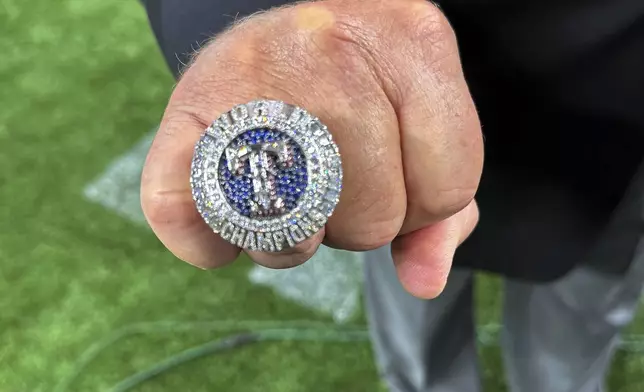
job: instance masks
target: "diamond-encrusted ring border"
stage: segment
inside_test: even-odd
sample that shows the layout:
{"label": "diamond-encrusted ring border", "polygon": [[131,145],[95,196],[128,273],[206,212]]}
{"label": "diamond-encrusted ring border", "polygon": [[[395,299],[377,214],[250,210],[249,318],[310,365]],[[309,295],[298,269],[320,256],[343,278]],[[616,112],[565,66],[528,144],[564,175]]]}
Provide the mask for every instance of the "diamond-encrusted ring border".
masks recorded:
{"label": "diamond-encrusted ring border", "polygon": [[[193,197],[199,212],[208,225],[225,239],[232,243],[249,250],[278,251],[296,244],[311,236],[321,228],[332,214],[338,202],[342,186],[342,165],[338,148],[326,126],[318,119],[303,109],[280,101],[268,100],[257,100],[236,106],[216,119],[206,130],[195,147],[190,179]],[[269,219],[254,219],[243,215],[229,205],[220,187],[218,166],[224,150],[239,134],[258,128],[274,129],[283,132],[299,145],[306,159],[307,167],[307,186],[294,209],[281,216]]]}

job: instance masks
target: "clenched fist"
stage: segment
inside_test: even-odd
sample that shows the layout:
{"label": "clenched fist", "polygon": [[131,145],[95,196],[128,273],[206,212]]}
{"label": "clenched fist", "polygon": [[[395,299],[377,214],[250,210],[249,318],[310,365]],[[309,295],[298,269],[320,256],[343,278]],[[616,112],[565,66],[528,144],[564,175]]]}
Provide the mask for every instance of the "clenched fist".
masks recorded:
{"label": "clenched fist", "polygon": [[438,9],[426,1],[391,1],[329,0],[280,8],[247,18],[213,40],[199,54],[183,76],[172,95],[147,160],[142,177],[142,207],[150,225],[163,244],[179,258],[203,268],[220,267],[235,260],[240,251],[213,232],[201,218],[192,199],[189,178],[194,146],[206,127],[221,114],[237,104],[257,99],[276,99],[305,108],[327,125],[341,151],[344,172],[343,189],[336,211],[317,235],[281,253],[247,252],[256,263],[280,269],[301,264],[313,255],[320,243],[347,250],[372,250],[392,241],[392,253],[401,283],[414,296],[429,298],[439,294],[445,283],[456,247],[471,233],[479,216],[473,199],[481,176],[483,157],[482,138],[477,114],[462,73],[456,40],[450,25]]}

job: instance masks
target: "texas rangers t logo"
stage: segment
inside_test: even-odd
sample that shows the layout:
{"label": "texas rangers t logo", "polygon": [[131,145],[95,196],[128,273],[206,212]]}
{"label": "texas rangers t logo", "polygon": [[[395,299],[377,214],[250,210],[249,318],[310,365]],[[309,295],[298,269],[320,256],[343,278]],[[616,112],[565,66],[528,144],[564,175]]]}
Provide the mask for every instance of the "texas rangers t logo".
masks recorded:
{"label": "texas rangers t logo", "polygon": [[252,216],[272,216],[284,213],[286,203],[284,199],[277,194],[277,187],[278,165],[282,168],[292,167],[294,161],[290,148],[284,140],[266,142],[235,147],[227,147],[226,152],[226,157],[228,164],[228,168],[233,175],[239,176],[244,175],[246,162],[250,169],[250,177],[252,185],[253,195],[249,202]]}

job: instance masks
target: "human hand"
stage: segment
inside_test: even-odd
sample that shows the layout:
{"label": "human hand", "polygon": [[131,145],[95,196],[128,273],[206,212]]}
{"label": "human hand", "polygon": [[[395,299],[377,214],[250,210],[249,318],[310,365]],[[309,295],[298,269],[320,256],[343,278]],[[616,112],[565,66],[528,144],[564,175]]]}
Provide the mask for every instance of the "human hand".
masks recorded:
{"label": "human hand", "polygon": [[310,258],[321,242],[346,250],[370,250],[392,242],[392,251],[400,281],[411,294],[428,299],[439,294],[445,283],[456,247],[471,233],[479,217],[473,200],[481,174],[483,157],[482,138],[477,115],[462,73],[455,36],[449,24],[438,9],[426,1],[388,1],[328,0],[272,10],[249,18],[214,39],[199,55],[183,76],[172,95],[147,160],[142,177],[142,207],[152,229],[167,248],[179,258],[204,269],[222,266],[235,260],[241,250],[222,239],[207,226],[195,208],[189,183],[190,169],[194,146],[205,128],[222,113],[239,104],[260,98],[281,100],[304,108],[326,123],[341,151],[344,171],[343,190],[336,211],[319,233],[289,250],[279,253],[247,252],[256,263],[275,268],[297,266]]}

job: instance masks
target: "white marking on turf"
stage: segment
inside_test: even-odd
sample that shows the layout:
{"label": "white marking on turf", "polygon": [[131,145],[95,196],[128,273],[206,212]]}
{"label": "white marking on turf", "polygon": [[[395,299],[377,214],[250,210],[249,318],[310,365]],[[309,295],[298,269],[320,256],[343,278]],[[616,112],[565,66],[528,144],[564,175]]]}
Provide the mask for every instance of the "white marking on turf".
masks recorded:
{"label": "white marking on turf", "polygon": [[154,132],[146,136],[131,149],[111,162],[103,173],[96,179],[85,187],[84,192],[85,197],[133,221],[140,223],[146,223],[140,204],[140,179],[143,165],[154,136]]}
{"label": "white marking on turf", "polygon": [[[301,266],[286,270],[275,270],[257,266],[253,267],[249,273],[249,278],[251,282],[272,288],[280,296],[317,311],[331,315],[336,322],[341,323],[349,320],[356,312],[360,305],[361,273],[362,254],[337,250],[322,246],[310,261]],[[146,136],[132,148],[109,164],[105,171],[84,188],[84,194],[86,198],[107,208],[132,221],[144,224],[145,219],[140,206],[140,178],[143,165],[155,132]]]}
{"label": "white marking on turf", "polygon": [[346,322],[353,316],[360,305],[361,274],[362,254],[353,252],[341,251],[321,246],[312,259],[300,266],[286,270],[278,270],[257,266],[252,269],[249,276],[252,282],[265,285],[271,287],[279,294],[303,305],[332,315],[335,321],[339,323]]}

